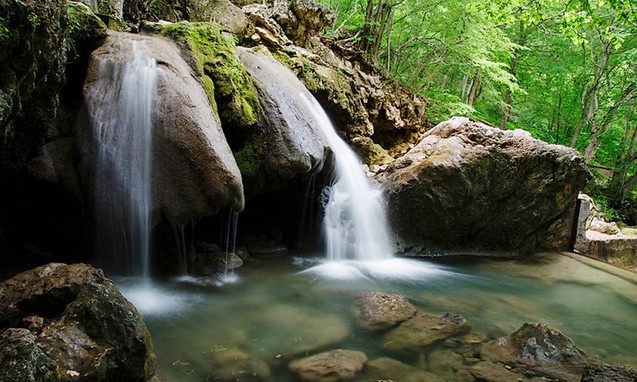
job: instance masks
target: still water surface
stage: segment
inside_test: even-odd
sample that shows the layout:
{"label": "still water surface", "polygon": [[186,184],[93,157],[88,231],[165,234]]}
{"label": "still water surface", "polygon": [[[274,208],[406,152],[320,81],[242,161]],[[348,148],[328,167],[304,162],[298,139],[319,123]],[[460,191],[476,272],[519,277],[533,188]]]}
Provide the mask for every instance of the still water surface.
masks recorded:
{"label": "still water surface", "polygon": [[479,334],[491,339],[512,333],[526,322],[541,322],[551,325],[570,337],[590,356],[603,361],[637,366],[637,278],[630,276],[616,276],[574,258],[556,254],[547,254],[520,261],[503,261],[462,259],[440,263],[425,262],[432,271],[416,280],[405,281],[384,279],[326,280],[309,273],[301,273],[312,260],[307,258],[262,260],[245,266],[222,282],[208,283],[188,278],[141,287],[132,280],[116,280],[122,291],[138,308],[146,320],[154,342],[160,378],[165,381],[195,381],[214,380],[214,356],[237,349],[271,368],[271,381],[293,381],[286,369],[287,361],[304,355],[339,348],[365,351],[370,360],[385,355],[422,368],[422,358],[400,356],[383,352],[382,336],[357,329],[353,320],[352,307],[357,293],[366,290],[403,294],[422,311],[439,314],[450,312],[462,314],[471,325],[473,334]]}

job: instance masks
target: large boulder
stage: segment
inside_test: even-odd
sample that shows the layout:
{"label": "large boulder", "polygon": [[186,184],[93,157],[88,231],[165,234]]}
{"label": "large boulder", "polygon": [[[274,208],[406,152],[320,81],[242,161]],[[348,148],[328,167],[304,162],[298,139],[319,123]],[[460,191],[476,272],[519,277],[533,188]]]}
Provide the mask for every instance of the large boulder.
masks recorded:
{"label": "large boulder", "polygon": [[[116,85],[107,74],[120,68],[133,57],[133,42],[137,41],[143,53],[157,61],[158,79],[152,114],[153,207],[172,220],[184,223],[190,220],[213,214],[225,206],[241,212],[244,202],[241,175],[216,116],[202,87],[189,65],[184,60],[175,44],[165,38],[111,32],[101,47],[93,52],[84,88],[88,113],[93,122],[109,123],[122,111],[117,108],[117,102],[108,102]],[[91,146],[91,131],[84,131],[81,138],[84,143],[84,161],[91,169],[91,163],[95,163],[97,149]]]}
{"label": "large boulder", "polygon": [[59,263],[52,263],[20,274],[0,284],[0,327],[21,329],[9,329],[2,336],[0,342],[3,365],[23,365],[29,375],[25,380],[53,380],[57,374],[61,380],[88,381],[148,381],[155,373],[155,359],[151,339],[145,324],[134,306],[122,296],[112,282],[105,277],[102,271],[85,264],[66,265]]}
{"label": "large boulder", "polygon": [[369,330],[378,330],[387,329],[411,318],[416,314],[417,310],[403,295],[389,294],[380,292],[366,291],[358,294],[354,311],[359,326]]}
{"label": "large boulder", "polygon": [[327,156],[328,146],[325,136],[320,129],[320,123],[309,102],[303,98],[312,97],[304,86],[291,71],[269,55],[245,48],[239,48],[239,57],[254,80],[263,112],[256,128],[248,137],[244,145],[236,154],[243,174],[249,181],[253,192],[269,189],[274,189],[296,177],[321,170]]}
{"label": "large boulder", "polygon": [[386,190],[389,221],[400,249],[418,252],[424,246],[433,251],[451,249],[517,252],[529,252],[540,248],[567,249],[569,245],[576,198],[590,177],[584,161],[573,149],[549,144],[532,138],[529,133],[520,130],[505,131],[465,118],[454,117],[427,132],[417,146],[391,164],[381,178]]}

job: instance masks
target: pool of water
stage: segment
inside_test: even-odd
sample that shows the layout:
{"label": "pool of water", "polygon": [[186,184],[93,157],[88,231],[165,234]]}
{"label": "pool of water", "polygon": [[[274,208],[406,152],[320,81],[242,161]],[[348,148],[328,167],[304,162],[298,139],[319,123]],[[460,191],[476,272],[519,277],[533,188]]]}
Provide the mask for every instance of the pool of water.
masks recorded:
{"label": "pool of water", "polygon": [[492,339],[512,333],[526,322],[541,322],[551,325],[569,337],[591,357],[603,361],[637,366],[637,277],[611,274],[576,258],[555,254],[543,254],[525,260],[501,261],[478,259],[461,259],[439,263],[421,261],[412,277],[379,277],[363,268],[362,277],[327,278],[319,272],[306,271],[314,262],[309,258],[270,259],[245,266],[226,279],[213,281],[186,278],[143,286],[130,279],[116,280],[120,289],[138,308],[144,317],[153,338],[158,364],[158,374],[163,381],[194,381],[219,380],[218,371],[227,360],[248,357],[253,369],[270,373],[270,381],[294,381],[286,366],[290,360],[322,351],[340,348],[364,351],[370,360],[380,357],[391,357],[420,368],[436,371],[435,365],[423,361],[427,354],[410,357],[388,353],[383,350],[382,335],[356,328],[352,311],[356,294],[366,290],[403,294],[422,311],[437,314],[452,312],[462,314],[472,327],[471,335]]}

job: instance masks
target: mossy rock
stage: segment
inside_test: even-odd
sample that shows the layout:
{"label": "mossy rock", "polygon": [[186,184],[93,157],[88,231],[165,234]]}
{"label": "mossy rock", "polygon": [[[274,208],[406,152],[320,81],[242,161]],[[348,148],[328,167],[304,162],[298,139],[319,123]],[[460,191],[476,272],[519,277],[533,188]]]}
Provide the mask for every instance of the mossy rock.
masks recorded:
{"label": "mossy rock", "polygon": [[350,142],[363,161],[365,163],[369,165],[379,165],[391,163],[393,159],[387,152],[387,151],[368,137],[356,137]]}
{"label": "mossy rock", "polygon": [[179,23],[166,26],[163,30],[162,34],[186,44],[192,53],[196,70],[201,77],[201,81],[213,108],[217,111],[222,122],[242,127],[254,125],[257,121],[259,103],[256,90],[251,78],[238,58],[234,39],[223,35],[217,25],[213,23]]}
{"label": "mossy rock", "polygon": [[73,61],[78,55],[85,54],[99,45],[107,35],[107,26],[88,6],[82,3],[72,1],[68,1],[66,4],[69,23],[66,32],[66,47],[69,61]]}

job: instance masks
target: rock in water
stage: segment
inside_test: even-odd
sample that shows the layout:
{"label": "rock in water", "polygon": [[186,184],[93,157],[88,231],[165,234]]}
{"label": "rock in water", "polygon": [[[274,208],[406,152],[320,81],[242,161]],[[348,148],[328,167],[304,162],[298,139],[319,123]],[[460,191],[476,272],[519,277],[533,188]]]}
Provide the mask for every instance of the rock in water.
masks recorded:
{"label": "rock in water", "polygon": [[386,188],[389,220],[401,249],[407,250],[415,246],[428,246],[431,250],[457,248],[476,250],[519,252],[530,252],[539,248],[566,249],[569,243],[575,203],[579,190],[583,189],[590,177],[584,161],[573,149],[545,143],[531,137],[529,133],[520,130],[505,131],[464,118],[455,117],[429,130],[416,147],[390,165],[381,179]]}
{"label": "rock in water", "polygon": [[22,329],[7,329],[0,338],[0,370],[9,371],[16,365],[25,365],[27,378],[18,380],[32,380],[54,381],[53,377],[59,373],[61,380],[121,381],[148,381],[155,373],[155,358],[149,332],[135,307],[122,296],[112,282],[105,277],[102,271],[85,264],[68,265],[53,263],[20,274],[0,284],[0,327],[17,327],[28,326],[32,332]]}
{"label": "rock in water", "polygon": [[400,295],[377,292],[366,291],[358,294],[354,311],[358,321],[359,326],[369,330],[377,330],[386,329],[409,319],[415,315],[417,310],[404,296]]}
{"label": "rock in water", "polygon": [[[101,68],[122,66],[133,58],[132,40],[139,41],[143,53],[157,61],[158,80],[152,115],[153,125],[152,137],[153,141],[152,159],[153,167],[153,208],[159,208],[168,218],[182,223],[216,213],[220,208],[228,207],[240,212],[244,205],[241,175],[218,120],[200,83],[174,43],[164,38],[111,32],[102,46],[92,53],[84,88],[88,113],[93,121],[114,118],[122,111],[117,110],[117,103],[110,106],[102,89],[109,89],[108,85],[100,82],[112,80],[100,76]],[[85,163],[94,163],[90,158],[96,154],[84,149]],[[84,132],[84,146],[89,146],[91,135]]]}
{"label": "rock in water", "polygon": [[557,330],[545,324],[533,324],[525,323],[522,327],[512,334],[490,342],[484,345],[480,351],[482,358],[488,361],[505,363],[515,367],[514,371],[525,374],[543,376],[550,376],[561,380],[578,381],[582,371],[587,362],[587,358],[583,351],[576,347],[572,340]]}
{"label": "rock in water", "polygon": [[356,373],[362,370],[367,361],[367,357],[363,352],[338,349],[293,361],[289,365],[289,369],[298,375],[303,382],[331,382],[346,381],[352,379]]}
{"label": "rock in water", "polygon": [[386,334],[383,338],[384,347],[390,350],[403,353],[421,352],[434,343],[440,340],[465,333],[470,330],[470,325],[461,315],[457,314],[447,313],[441,316],[418,312],[414,317],[404,322],[397,327]]}
{"label": "rock in water", "polygon": [[586,367],[582,376],[581,382],[632,382],[637,381],[637,370],[626,366],[606,364],[591,364]]}

